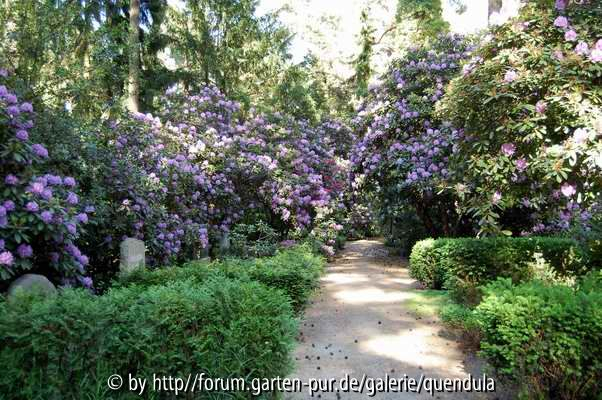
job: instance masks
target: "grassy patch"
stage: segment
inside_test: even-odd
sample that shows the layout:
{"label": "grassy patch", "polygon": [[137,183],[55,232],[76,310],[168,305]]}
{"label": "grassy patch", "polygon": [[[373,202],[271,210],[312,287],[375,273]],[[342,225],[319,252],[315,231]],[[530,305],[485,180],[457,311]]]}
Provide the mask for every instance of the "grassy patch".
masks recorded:
{"label": "grassy patch", "polygon": [[412,293],[412,297],[404,302],[404,305],[414,314],[421,317],[431,317],[439,315],[440,312],[443,307],[450,302],[447,291],[427,289],[428,290],[417,290]]}

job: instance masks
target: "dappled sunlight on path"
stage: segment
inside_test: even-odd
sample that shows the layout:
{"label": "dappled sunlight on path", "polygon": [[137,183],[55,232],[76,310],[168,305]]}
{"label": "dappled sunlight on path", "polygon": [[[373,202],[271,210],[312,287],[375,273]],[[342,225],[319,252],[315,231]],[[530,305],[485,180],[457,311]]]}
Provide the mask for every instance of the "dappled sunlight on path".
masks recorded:
{"label": "dappled sunlight on path", "polygon": [[[361,240],[349,243],[338,259],[329,265],[322,279],[320,291],[316,294],[301,323],[300,342],[295,353],[297,366],[296,372],[291,376],[303,379],[341,379],[346,373],[360,380],[365,375],[371,378],[384,379],[387,374],[392,378],[401,379],[404,375],[419,379],[421,375],[432,378],[466,378],[470,372],[474,376],[481,373],[480,366],[471,361],[465,363],[465,356],[457,342],[446,337],[442,324],[432,315],[417,315],[409,304],[419,292],[419,284],[409,277],[404,260],[397,257],[390,257],[386,248],[379,240]],[[480,393],[439,393],[432,397],[427,393],[379,393],[373,398],[380,399],[432,398],[447,399],[493,399],[497,396]],[[320,393],[320,399],[352,399],[369,398],[367,394],[349,393]],[[310,396],[305,392],[285,394],[285,399],[306,399]]]}

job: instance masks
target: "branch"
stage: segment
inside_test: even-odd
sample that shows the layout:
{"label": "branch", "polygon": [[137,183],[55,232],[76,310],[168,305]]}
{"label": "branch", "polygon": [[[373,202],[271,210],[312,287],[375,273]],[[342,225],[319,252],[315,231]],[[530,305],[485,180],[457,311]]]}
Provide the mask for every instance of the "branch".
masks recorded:
{"label": "branch", "polygon": [[380,43],[386,35],[387,34],[392,31],[397,27],[395,26],[397,25],[393,24],[383,32],[379,39],[377,41],[373,42],[373,45],[377,45],[380,44]]}

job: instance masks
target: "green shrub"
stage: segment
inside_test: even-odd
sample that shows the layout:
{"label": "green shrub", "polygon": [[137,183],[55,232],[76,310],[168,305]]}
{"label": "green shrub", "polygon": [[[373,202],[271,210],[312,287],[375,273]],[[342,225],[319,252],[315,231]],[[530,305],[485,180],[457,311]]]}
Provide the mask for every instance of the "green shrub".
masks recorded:
{"label": "green shrub", "polygon": [[[8,399],[74,399],[139,398],[125,389],[111,393],[107,387],[107,378],[113,374],[119,374],[127,380],[128,374],[152,380],[153,374],[180,377],[202,373],[214,378],[242,377],[247,379],[280,377],[291,371],[291,354],[296,328],[291,308],[283,295],[256,282],[241,282],[213,276],[202,284],[192,281],[175,282],[162,286],[117,288],[98,298],[80,290],[64,290],[60,296],[41,301],[26,299],[9,303],[0,300],[0,362],[2,369],[0,376],[0,392]],[[228,395],[212,393],[202,398],[233,398]],[[234,398],[250,398],[249,393],[237,393]],[[156,393],[156,397],[169,397]]]}
{"label": "green shrub", "polygon": [[275,230],[264,222],[260,221],[254,224],[237,224],[230,233],[231,246],[230,253],[235,256],[244,258],[251,257],[264,257],[274,255],[278,247],[279,236]]}
{"label": "green shrub", "polygon": [[584,286],[590,290],[576,289],[561,285],[547,285],[539,281],[533,281],[515,286],[508,277],[485,286],[483,302],[475,308],[474,317],[479,323],[483,337],[481,344],[482,352],[501,373],[515,378],[525,386],[530,398],[593,399],[602,389],[602,293],[599,275],[595,284],[587,283],[594,277],[586,279]]}
{"label": "green shrub", "polygon": [[244,259],[230,258],[210,263],[196,261],[188,263],[181,267],[173,267],[154,270],[140,270],[122,278],[117,284],[123,286],[134,285],[141,285],[146,286],[190,279],[200,282],[204,281],[208,276],[215,274],[222,275],[232,279],[257,281],[267,286],[282,290],[288,297],[295,311],[300,312],[317,286],[323,265],[323,259],[313,254],[308,246],[299,246],[292,248],[278,251],[273,257],[242,260]]}
{"label": "green shrub", "polygon": [[576,241],[571,239],[542,237],[516,238],[499,237],[478,239],[472,238],[425,240],[418,242],[412,250],[410,258],[410,272],[412,276],[431,288],[451,288],[465,290],[488,282],[500,277],[507,277],[516,282],[525,280],[533,276],[533,265],[539,257],[559,275],[567,277],[581,275],[587,271],[587,266],[581,262],[583,258]]}
{"label": "green shrub", "polygon": [[252,279],[274,288],[281,289],[288,296],[295,311],[300,312],[307,303],[311,295],[318,285],[324,262],[322,258],[313,254],[307,246],[299,246],[292,249],[277,252],[274,257],[256,259],[250,262],[234,259],[227,260],[220,264],[219,268],[229,277],[236,278],[246,273]]}

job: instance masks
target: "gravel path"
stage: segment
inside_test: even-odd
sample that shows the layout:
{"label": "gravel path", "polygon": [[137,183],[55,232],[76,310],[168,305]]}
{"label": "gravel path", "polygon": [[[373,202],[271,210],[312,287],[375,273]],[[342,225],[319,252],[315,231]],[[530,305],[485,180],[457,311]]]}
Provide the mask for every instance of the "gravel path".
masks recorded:
{"label": "gravel path", "polygon": [[[392,378],[399,379],[405,376],[417,379],[422,375],[426,378],[466,378],[470,372],[474,376],[482,376],[481,363],[474,357],[467,358],[458,342],[446,335],[444,327],[434,316],[421,316],[414,314],[408,304],[415,295],[419,284],[409,276],[403,260],[388,256],[388,251],[379,240],[362,240],[349,243],[336,261],[328,265],[326,272],[322,279],[321,287],[301,322],[301,331],[295,356],[297,364],[296,372],[290,377],[301,378],[305,383],[312,379],[342,379],[346,374],[360,381],[365,376],[369,378],[384,379],[387,374]],[[497,395],[480,393],[437,393],[433,396],[427,393],[377,393],[374,399],[496,399]],[[313,398],[330,399],[369,399],[366,389],[363,394],[342,392],[317,392]],[[305,387],[304,393],[286,393],[285,399],[311,399]]]}

